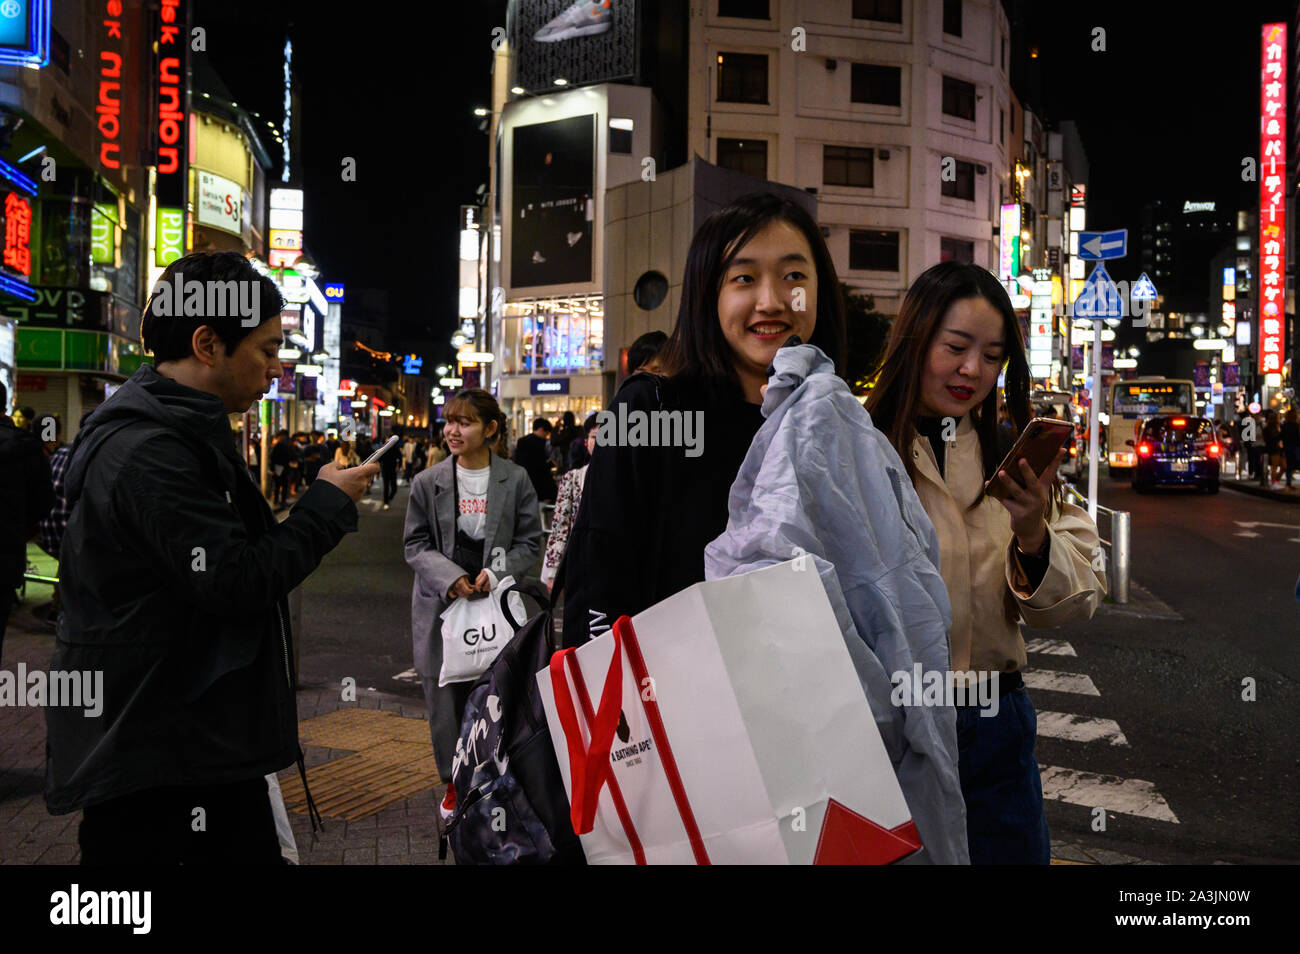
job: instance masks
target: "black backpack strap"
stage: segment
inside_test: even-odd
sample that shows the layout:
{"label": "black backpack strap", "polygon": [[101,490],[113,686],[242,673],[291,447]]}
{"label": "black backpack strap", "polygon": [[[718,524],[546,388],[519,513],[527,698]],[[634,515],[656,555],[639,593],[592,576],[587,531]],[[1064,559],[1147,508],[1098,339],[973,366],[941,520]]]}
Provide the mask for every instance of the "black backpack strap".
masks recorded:
{"label": "black backpack strap", "polygon": [[530,596],[546,611],[553,610],[554,604],[553,597],[537,579],[525,578],[516,581],[501,593],[500,604],[502,610],[515,632],[519,631],[525,623],[516,623],[509,608],[508,599],[510,594],[517,591],[522,594]]}

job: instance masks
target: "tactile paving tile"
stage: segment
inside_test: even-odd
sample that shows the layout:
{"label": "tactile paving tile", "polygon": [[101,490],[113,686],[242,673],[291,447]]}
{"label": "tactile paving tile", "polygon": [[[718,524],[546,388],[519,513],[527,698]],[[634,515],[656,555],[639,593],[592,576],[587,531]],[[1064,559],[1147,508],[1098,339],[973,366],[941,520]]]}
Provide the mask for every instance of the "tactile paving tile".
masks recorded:
{"label": "tactile paving tile", "polygon": [[[354,820],[364,818],[422,791],[434,788],[440,782],[429,740],[427,722],[379,710],[351,708],[328,713],[299,723],[299,732],[302,743],[349,751],[353,754],[309,769],[312,796],[322,816]],[[287,809],[304,814],[307,810],[301,779],[295,774],[280,780]]]}

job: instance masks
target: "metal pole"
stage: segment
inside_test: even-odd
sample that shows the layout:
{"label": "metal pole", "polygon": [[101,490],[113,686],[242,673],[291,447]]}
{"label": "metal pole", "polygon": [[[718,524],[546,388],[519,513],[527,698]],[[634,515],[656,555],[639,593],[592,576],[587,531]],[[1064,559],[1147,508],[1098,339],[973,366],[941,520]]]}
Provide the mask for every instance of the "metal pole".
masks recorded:
{"label": "metal pole", "polygon": [[1125,604],[1129,601],[1130,544],[1130,513],[1126,511],[1113,511],[1111,518],[1112,548],[1112,596],[1116,603]]}
{"label": "metal pole", "polygon": [[1090,366],[1091,378],[1089,420],[1090,443],[1088,477],[1088,513],[1095,525],[1097,518],[1098,488],[1098,470],[1100,450],[1099,429],[1099,415],[1101,399],[1102,337],[1103,319],[1095,315],[1092,319],[1094,334]]}

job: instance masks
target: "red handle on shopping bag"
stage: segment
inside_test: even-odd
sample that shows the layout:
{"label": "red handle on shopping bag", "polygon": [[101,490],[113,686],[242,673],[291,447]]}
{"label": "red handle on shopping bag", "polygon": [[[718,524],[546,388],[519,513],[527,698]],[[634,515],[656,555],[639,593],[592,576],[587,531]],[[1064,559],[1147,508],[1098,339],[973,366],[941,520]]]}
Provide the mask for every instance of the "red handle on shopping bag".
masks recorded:
{"label": "red handle on shopping bag", "polygon": [[610,752],[620,716],[622,697],[622,646],[620,636],[615,632],[613,657],[604,682],[599,707],[590,723],[591,735],[589,745],[584,749],[574,705],[564,669],[565,663],[576,650],[572,648],[559,651],[552,656],[549,667],[558,717],[565,735],[569,756],[571,787],[571,821],[575,833],[580,835],[590,832],[594,826],[600,790],[610,772]]}

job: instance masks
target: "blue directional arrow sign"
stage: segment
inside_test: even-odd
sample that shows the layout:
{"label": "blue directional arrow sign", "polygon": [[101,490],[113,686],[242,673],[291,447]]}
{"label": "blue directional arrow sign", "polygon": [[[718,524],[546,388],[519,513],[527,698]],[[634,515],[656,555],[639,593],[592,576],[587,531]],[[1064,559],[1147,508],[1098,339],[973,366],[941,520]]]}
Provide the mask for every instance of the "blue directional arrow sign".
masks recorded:
{"label": "blue directional arrow sign", "polygon": [[1123,304],[1117,288],[1106,271],[1104,265],[1098,264],[1088,276],[1080,293],[1073,303],[1073,317],[1083,319],[1096,319],[1119,318],[1123,316]]}
{"label": "blue directional arrow sign", "polygon": [[1127,229],[1095,232],[1084,231],[1079,233],[1078,246],[1078,256],[1084,260],[1099,260],[1123,257],[1126,255]]}
{"label": "blue directional arrow sign", "polygon": [[1142,273],[1140,277],[1133,287],[1130,294],[1130,298],[1135,301],[1154,301],[1157,297],[1157,292],[1153,284],[1145,273]]}

